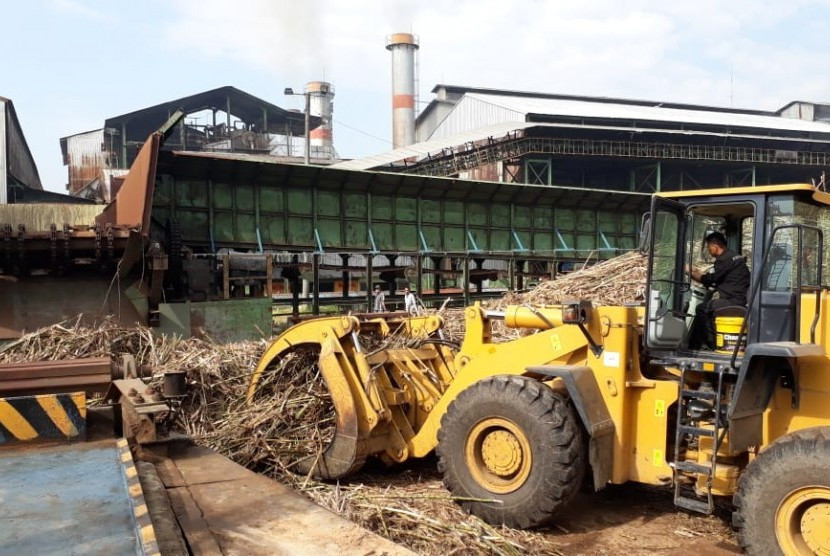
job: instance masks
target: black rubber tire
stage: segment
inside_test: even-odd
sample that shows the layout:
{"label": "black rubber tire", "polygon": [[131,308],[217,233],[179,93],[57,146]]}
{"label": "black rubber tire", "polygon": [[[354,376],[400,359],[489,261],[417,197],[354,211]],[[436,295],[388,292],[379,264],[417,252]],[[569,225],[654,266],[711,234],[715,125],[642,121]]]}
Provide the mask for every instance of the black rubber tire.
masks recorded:
{"label": "black rubber tire", "polygon": [[775,516],[780,504],[789,494],[802,487],[819,486],[830,487],[830,427],[817,427],[802,430],[783,436],[768,446],[746,469],[740,478],[738,491],[734,498],[733,526],[736,530],[738,540],[742,548],[750,555],[779,555],[783,553],[776,536]]}
{"label": "black rubber tire", "polygon": [[[586,446],[581,426],[568,400],[545,385],[531,378],[516,376],[495,376],[476,383],[464,391],[450,404],[439,429],[437,451],[439,468],[445,485],[467,511],[491,524],[523,529],[546,524],[579,492],[586,470]],[[466,463],[465,450],[468,436],[480,421],[495,417],[510,420],[526,436],[532,456],[528,477],[515,491],[504,494],[494,493],[475,479]]]}

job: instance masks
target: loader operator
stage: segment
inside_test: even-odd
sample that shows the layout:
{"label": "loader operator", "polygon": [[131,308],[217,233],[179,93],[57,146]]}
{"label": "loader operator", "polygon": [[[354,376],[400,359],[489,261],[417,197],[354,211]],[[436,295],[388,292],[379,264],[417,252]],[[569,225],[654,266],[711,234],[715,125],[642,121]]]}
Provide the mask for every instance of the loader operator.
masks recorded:
{"label": "loader operator", "polygon": [[715,258],[714,265],[710,272],[704,273],[698,269],[686,267],[686,271],[692,278],[708,288],[715,286],[718,296],[698,305],[696,309],[689,340],[689,349],[714,349],[715,341],[714,319],[716,310],[736,306],[745,307],[747,303],[747,294],[750,284],[750,273],[743,256],[737,255],[728,248],[725,236],[719,232],[712,232],[704,237],[704,242],[710,255]]}

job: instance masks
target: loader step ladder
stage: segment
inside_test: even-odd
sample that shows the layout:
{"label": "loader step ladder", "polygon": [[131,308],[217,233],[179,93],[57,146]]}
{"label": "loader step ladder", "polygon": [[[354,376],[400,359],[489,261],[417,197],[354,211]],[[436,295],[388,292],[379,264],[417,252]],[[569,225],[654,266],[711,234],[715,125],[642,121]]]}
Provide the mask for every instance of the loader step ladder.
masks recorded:
{"label": "loader step ladder", "polygon": [[[715,508],[711,489],[717,463],[717,455],[725,430],[725,423],[721,424],[723,389],[723,377],[725,370],[721,368],[714,372],[690,371],[686,365],[682,365],[679,385],[679,401],[677,415],[674,460],[674,504],[679,507],[704,514],[711,514]],[[710,462],[694,462],[681,459],[694,441],[698,443],[701,437],[713,437],[712,457]],[[698,376],[707,375],[716,375],[715,390],[692,389],[687,381],[690,372]],[[712,412],[704,418],[695,419],[690,410],[690,402],[701,400],[712,404]],[[699,483],[700,475],[706,477],[705,490],[705,497],[697,495],[694,485]],[[698,446],[698,454],[702,453]]]}

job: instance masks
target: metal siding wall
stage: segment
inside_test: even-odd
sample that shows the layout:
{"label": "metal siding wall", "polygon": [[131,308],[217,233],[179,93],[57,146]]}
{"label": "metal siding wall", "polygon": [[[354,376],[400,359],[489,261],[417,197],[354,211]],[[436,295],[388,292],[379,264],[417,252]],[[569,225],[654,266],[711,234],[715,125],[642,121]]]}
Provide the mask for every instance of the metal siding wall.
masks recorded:
{"label": "metal siding wall", "polygon": [[67,147],[69,182],[69,193],[79,190],[91,181],[102,176],[102,169],[107,167],[105,154],[102,149],[104,138],[104,129],[100,129],[67,138],[66,143]]}
{"label": "metal siding wall", "polygon": [[470,97],[464,97],[438,126],[429,139],[437,139],[444,138],[474,129],[490,125],[509,122],[524,122],[525,114]]}

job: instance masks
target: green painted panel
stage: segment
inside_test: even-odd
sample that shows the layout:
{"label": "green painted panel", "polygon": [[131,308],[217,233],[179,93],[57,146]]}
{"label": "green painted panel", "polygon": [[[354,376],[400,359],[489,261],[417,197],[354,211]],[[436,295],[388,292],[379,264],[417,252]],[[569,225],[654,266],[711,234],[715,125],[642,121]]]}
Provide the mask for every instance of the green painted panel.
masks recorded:
{"label": "green painted panel", "polygon": [[631,213],[623,213],[619,215],[620,217],[620,226],[622,232],[627,233],[635,234],[638,226],[639,226],[639,221],[636,215]]}
{"label": "green painted panel", "polygon": [[620,249],[634,249],[636,246],[636,242],[634,237],[630,236],[624,236],[617,238],[617,243],[616,247]]}
{"label": "green painted panel", "polygon": [[449,224],[464,225],[464,206],[462,202],[454,201],[444,201],[444,223]]}
{"label": "green painted panel", "polygon": [[582,232],[596,232],[596,214],[594,211],[586,210],[578,210],[576,214],[576,230]]}
{"label": "green painted panel", "polygon": [[398,221],[413,222],[417,222],[417,199],[409,197],[397,197],[395,201],[395,217]]}
{"label": "green painted panel", "polygon": [[348,217],[365,218],[367,214],[367,197],[362,194],[345,193],[343,197],[344,210],[344,214]]}
{"label": "green painted panel", "polygon": [[[583,251],[588,251],[596,249],[596,239],[595,235],[579,234],[576,239],[576,246],[578,250]],[[580,253],[581,255],[585,253]]]}
{"label": "green painted panel", "polygon": [[467,208],[467,217],[468,225],[473,226],[486,226],[488,211],[486,205],[479,203],[470,203]]}
{"label": "green painted panel", "polygon": [[177,216],[180,226],[182,237],[185,241],[209,241],[210,237],[209,232],[209,219],[208,212],[183,209],[177,209]]}
{"label": "green painted panel", "polygon": [[221,183],[213,183],[213,203],[215,208],[220,209],[233,209],[233,189],[230,185]]}
{"label": "green painted panel", "polygon": [[[490,250],[488,236],[486,228],[470,228],[469,232],[475,242],[476,246],[479,250]],[[468,245],[469,249],[473,249],[473,245]]]}
{"label": "green painted panel", "polygon": [[423,223],[428,223],[441,224],[441,211],[440,202],[438,201],[423,199],[421,202],[421,218]]}
{"label": "green painted panel", "polygon": [[371,202],[372,204],[372,215],[371,213],[372,220],[391,220],[393,215],[392,204],[392,197],[376,196],[372,196]]}
{"label": "green painted panel", "polygon": [[312,218],[290,217],[288,221],[288,243],[299,245],[315,245],[315,241],[313,233],[313,222]]}
{"label": "green painted panel", "polygon": [[510,251],[512,248],[512,241],[510,232],[505,230],[499,230],[495,229],[491,231],[490,238],[490,249],[498,251]]}
{"label": "green painted panel", "polygon": [[257,228],[255,215],[247,213],[237,213],[236,224],[236,240],[244,242],[255,243],[257,242],[256,230]]}
{"label": "green painted panel", "polygon": [[530,228],[532,220],[531,221],[532,209],[530,206],[522,205],[516,205],[514,211],[514,228]]}
{"label": "green painted panel", "polygon": [[377,248],[381,250],[393,250],[395,245],[393,235],[393,229],[392,224],[381,222],[372,222],[372,230]]}
{"label": "green painted panel", "polygon": [[340,196],[338,192],[319,191],[317,194],[317,204],[318,208],[317,211],[320,216],[341,216],[340,201]]}
{"label": "green painted panel", "polygon": [[206,302],[190,303],[190,321],[194,330],[202,330],[212,339],[218,342],[236,342],[244,340],[261,339],[270,335],[272,318],[271,309],[271,300],[267,298],[251,298]]}
{"label": "green painted panel", "polygon": [[[572,249],[576,246],[576,240],[574,234],[569,232],[560,232],[562,239],[561,241],[558,236],[555,237],[554,246],[557,256],[568,257],[574,256]],[[562,241],[562,240],[564,240],[564,245]]]}
{"label": "green painted panel", "polygon": [[444,228],[444,250],[451,251],[462,251],[466,250],[466,241],[464,228],[460,227],[452,227],[448,226]]}
{"label": "green painted panel", "polygon": [[553,235],[549,233],[539,232],[535,232],[533,238],[534,238],[533,249],[536,251],[550,251],[554,248],[553,243]]}
{"label": "green painted panel", "polygon": [[340,219],[331,219],[319,218],[317,221],[317,228],[323,247],[339,247],[343,245],[341,235]]}
{"label": "green painted panel", "polygon": [[169,206],[174,186],[173,181],[168,179],[157,179],[155,185],[153,197],[153,207],[164,206]]}
{"label": "green painted panel", "polygon": [[226,212],[216,212],[214,216],[214,224],[215,228],[214,233],[215,240],[218,242],[232,242],[236,240],[234,232],[233,214]]}
{"label": "green painted panel", "polygon": [[189,302],[172,304],[160,303],[158,308],[159,314],[159,324],[158,331],[165,336],[177,336],[188,339],[191,335],[191,310]]}
{"label": "green painted panel", "polygon": [[368,240],[367,226],[365,222],[361,221],[346,220],[345,223],[345,239],[344,244],[346,247],[357,248],[370,248]]}
{"label": "green painted panel", "polygon": [[599,224],[599,228],[605,235],[616,233],[619,231],[620,220],[617,214],[603,211],[597,213],[597,219]]}
{"label": "green painted panel", "polygon": [[395,227],[395,235],[397,247],[398,249],[409,250],[419,250],[419,241],[417,233],[417,226],[413,224],[397,224]]}
{"label": "green painted panel", "polygon": [[205,182],[179,181],[175,183],[175,203],[177,207],[191,207],[208,208],[208,194]]}
{"label": "green painted panel", "polygon": [[534,228],[541,230],[551,230],[553,227],[553,210],[549,207],[534,207],[533,211],[534,223],[533,221]]}
{"label": "green painted panel", "polygon": [[429,250],[443,250],[443,243],[441,237],[441,228],[437,226],[423,226],[422,231]]}
{"label": "green painted panel", "polygon": [[[528,250],[532,248],[532,244],[531,241],[532,237],[530,232],[524,231],[517,231],[516,234],[521,242],[523,248]],[[519,246],[515,244],[514,240],[514,248],[518,250]]]}
{"label": "green painted panel", "polygon": [[261,212],[283,212],[284,208],[284,189],[268,188],[260,188],[260,208]]}
{"label": "green painted panel", "polygon": [[261,232],[263,236],[263,241],[267,243],[286,244],[284,218],[279,216],[270,216],[261,220],[262,227]]}
{"label": "green painted panel", "polygon": [[568,231],[573,231],[575,228],[575,214],[573,210],[556,208],[555,210],[554,223],[555,228],[561,232]]}
{"label": "green painted panel", "polygon": [[253,212],[255,209],[255,190],[253,185],[249,185],[237,184],[234,190],[236,203],[236,209],[239,211],[246,211]]}
{"label": "green painted panel", "polygon": [[489,210],[491,217],[491,226],[498,227],[510,228],[510,206],[505,204],[498,204],[489,206]]}
{"label": "green painted panel", "polygon": [[291,214],[301,214],[308,215],[312,214],[312,193],[310,190],[290,189],[288,191],[288,209]]}
{"label": "green painted panel", "polygon": [[171,212],[169,206],[157,206],[152,209],[152,215],[153,219],[157,221],[161,226],[165,226],[168,218],[170,217]]}

